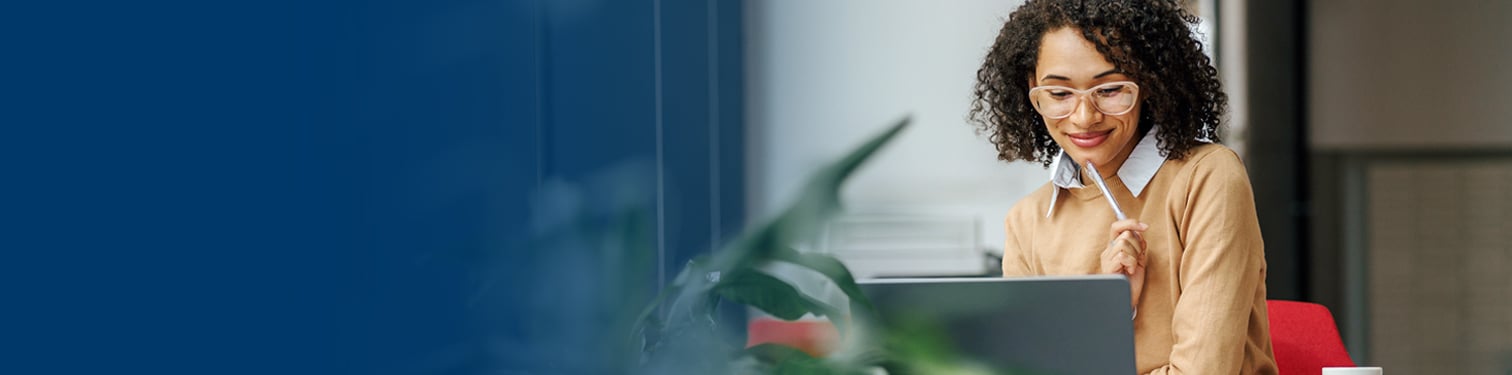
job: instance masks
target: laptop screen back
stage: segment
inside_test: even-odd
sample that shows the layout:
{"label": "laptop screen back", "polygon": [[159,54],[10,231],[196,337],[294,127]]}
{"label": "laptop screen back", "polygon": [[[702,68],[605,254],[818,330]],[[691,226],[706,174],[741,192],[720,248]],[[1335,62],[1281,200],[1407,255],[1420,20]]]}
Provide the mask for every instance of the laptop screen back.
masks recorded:
{"label": "laptop screen back", "polygon": [[860,287],[874,304],[885,325],[904,340],[915,339],[907,335],[918,334],[917,339],[942,338],[961,357],[1000,371],[1041,374],[1110,374],[1135,373],[1134,348],[1128,284],[1124,278],[1114,275],[1063,277],[997,278],[882,279],[862,281]]}

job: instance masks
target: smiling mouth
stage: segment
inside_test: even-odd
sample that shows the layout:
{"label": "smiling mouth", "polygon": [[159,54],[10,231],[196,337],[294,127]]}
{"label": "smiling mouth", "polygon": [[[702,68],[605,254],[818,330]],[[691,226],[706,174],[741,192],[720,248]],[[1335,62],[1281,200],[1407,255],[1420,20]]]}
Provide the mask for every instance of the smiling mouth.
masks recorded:
{"label": "smiling mouth", "polygon": [[1111,129],[1106,131],[1093,132],[1075,133],[1068,134],[1071,142],[1075,145],[1082,148],[1090,148],[1098,146],[1108,139],[1108,135],[1113,131]]}

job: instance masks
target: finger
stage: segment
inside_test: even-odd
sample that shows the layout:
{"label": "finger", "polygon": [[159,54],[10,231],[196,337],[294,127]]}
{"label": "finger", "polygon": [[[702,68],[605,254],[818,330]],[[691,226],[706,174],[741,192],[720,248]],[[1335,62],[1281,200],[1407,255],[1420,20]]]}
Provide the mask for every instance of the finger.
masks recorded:
{"label": "finger", "polygon": [[1115,253],[1107,262],[1103,263],[1103,267],[1106,274],[1116,274],[1131,275],[1132,270],[1128,269],[1126,265],[1127,264],[1126,260],[1127,256],[1122,253]]}
{"label": "finger", "polygon": [[1136,259],[1130,256],[1120,253],[1116,262],[1120,266],[1119,272],[1131,276],[1132,276],[1138,264]]}
{"label": "finger", "polygon": [[1131,218],[1113,222],[1110,226],[1110,232],[1135,231],[1141,232],[1148,229],[1148,225],[1140,222],[1136,219]]}
{"label": "finger", "polygon": [[1134,219],[1127,219],[1114,222],[1110,225],[1109,238],[1115,238],[1121,233],[1130,231],[1135,232],[1136,235],[1148,229],[1148,225],[1141,223]]}
{"label": "finger", "polygon": [[1113,236],[1115,237],[1111,237],[1101,255],[1104,260],[1111,260],[1111,256],[1119,252],[1119,243],[1118,236]]}
{"label": "finger", "polygon": [[1113,247],[1135,251],[1130,254],[1133,255],[1137,255],[1144,248],[1141,245],[1141,240],[1134,231],[1125,231],[1114,237],[1113,241]]}
{"label": "finger", "polygon": [[1119,253],[1119,251],[1107,251],[1109,252],[1102,257],[1102,274],[1129,274],[1123,267],[1123,263],[1119,261],[1119,257],[1123,257],[1123,253]]}
{"label": "finger", "polygon": [[1149,250],[1147,242],[1141,237],[1139,240],[1140,243],[1139,260],[1140,265],[1143,266],[1147,265],[1147,263],[1149,256]]}
{"label": "finger", "polygon": [[1144,241],[1141,239],[1132,238],[1131,232],[1126,232],[1114,241],[1120,245],[1116,246],[1118,251],[1125,254],[1136,261],[1139,265],[1144,265],[1147,257],[1147,251],[1143,245]]}

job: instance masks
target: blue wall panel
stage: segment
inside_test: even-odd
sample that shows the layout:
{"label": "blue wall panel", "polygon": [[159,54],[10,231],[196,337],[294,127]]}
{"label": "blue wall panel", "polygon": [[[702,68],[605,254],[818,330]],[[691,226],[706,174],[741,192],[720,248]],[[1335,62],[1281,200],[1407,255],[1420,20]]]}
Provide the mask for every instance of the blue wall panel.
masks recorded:
{"label": "blue wall panel", "polygon": [[[605,310],[606,302],[638,303],[658,286],[658,269],[670,273],[742,224],[740,2],[629,0],[382,0],[368,1],[206,3],[194,2],[14,4],[0,24],[16,42],[8,45],[0,161],[4,163],[0,274],[7,296],[0,373],[368,373],[600,373],[617,359],[582,355],[594,340],[621,336],[596,324],[627,312]],[[631,237],[614,245],[542,241],[539,231],[572,214],[592,219],[569,223],[583,234],[601,234],[621,221],[648,223],[650,236]],[[649,209],[614,218],[615,201],[645,204]],[[637,248],[652,261],[630,271],[621,267]],[[577,188],[579,204],[562,203],[563,185]]]}

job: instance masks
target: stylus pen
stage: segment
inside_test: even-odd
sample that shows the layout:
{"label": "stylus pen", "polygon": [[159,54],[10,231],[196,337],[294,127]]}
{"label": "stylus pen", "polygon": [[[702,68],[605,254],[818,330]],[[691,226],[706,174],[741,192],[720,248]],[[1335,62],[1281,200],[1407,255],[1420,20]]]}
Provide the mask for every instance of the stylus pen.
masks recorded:
{"label": "stylus pen", "polygon": [[[1107,200],[1112,208],[1117,219],[1121,221],[1128,218],[1120,208],[1116,201],[1112,196],[1109,189],[1106,186],[1100,173],[1095,168],[1092,162],[1088,161],[1086,165],[1096,184]],[[1137,306],[1134,306],[1131,320],[1137,319]],[[1136,238],[1140,238],[1138,232],[1132,232]]]}
{"label": "stylus pen", "polygon": [[1103,181],[1103,177],[1095,168],[1092,162],[1089,161],[1085,164],[1094,179],[1094,182],[1103,194],[1112,208],[1118,220],[1122,221],[1128,218],[1120,208],[1116,201]]}

